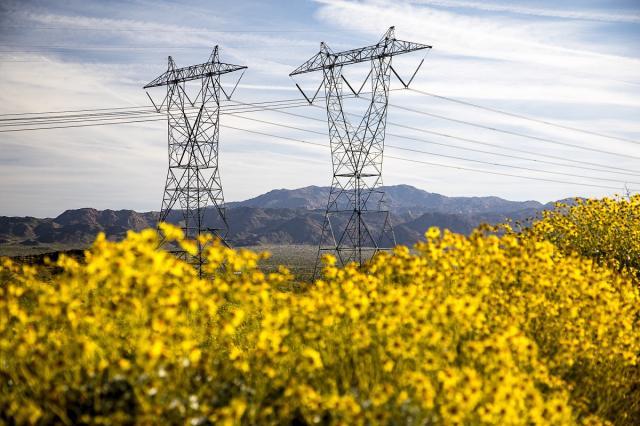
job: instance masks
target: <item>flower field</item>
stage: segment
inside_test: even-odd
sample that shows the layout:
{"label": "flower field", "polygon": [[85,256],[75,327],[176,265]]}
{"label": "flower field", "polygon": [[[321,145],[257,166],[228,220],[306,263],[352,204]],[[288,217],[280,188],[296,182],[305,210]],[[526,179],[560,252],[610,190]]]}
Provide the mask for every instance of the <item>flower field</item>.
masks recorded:
{"label": "flower field", "polygon": [[[581,201],[571,207],[561,205],[526,229],[480,229],[467,237],[432,228],[415,248],[397,247],[394,253],[382,253],[361,269],[352,265],[341,269],[328,256],[322,279],[312,284],[296,283],[286,268],[266,275],[258,267],[266,255],[209,244],[206,268],[210,278],[202,280],[191,266],[157,249],[158,237],[153,229],[131,234],[123,242],[110,242],[100,235],[81,262],[63,256],[56,264],[60,271],[50,280],[41,280],[38,269],[0,259],[0,422],[11,424],[298,424],[393,425],[640,424],[640,195],[630,198]],[[163,224],[165,236],[193,252],[197,244],[183,239],[181,230]]]}

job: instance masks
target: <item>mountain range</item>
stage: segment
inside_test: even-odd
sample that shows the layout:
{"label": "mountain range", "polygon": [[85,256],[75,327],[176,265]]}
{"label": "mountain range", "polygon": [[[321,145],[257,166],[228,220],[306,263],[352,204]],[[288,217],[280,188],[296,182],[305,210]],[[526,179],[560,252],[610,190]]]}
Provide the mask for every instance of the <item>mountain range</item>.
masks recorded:
{"label": "mountain range", "polygon": [[[433,225],[466,234],[481,223],[499,223],[507,219],[522,220],[536,216],[539,212],[551,206],[534,201],[511,201],[495,197],[451,197],[429,192],[407,185],[384,187],[397,242],[401,244],[411,244],[422,238],[424,231]],[[227,215],[230,228],[229,240],[233,245],[242,246],[285,244],[316,244],[320,238],[324,213],[329,191],[328,187],[309,186],[297,189],[277,189],[244,201],[227,203]],[[122,239],[128,230],[136,231],[155,226],[158,212],[136,212],[132,210],[98,210],[90,208],[83,208],[66,211],[54,218],[14,217],[0,216],[0,246],[38,247],[44,245],[86,246],[92,242],[98,232],[105,232],[110,239]],[[169,215],[168,222],[178,223],[181,213],[177,211]]]}

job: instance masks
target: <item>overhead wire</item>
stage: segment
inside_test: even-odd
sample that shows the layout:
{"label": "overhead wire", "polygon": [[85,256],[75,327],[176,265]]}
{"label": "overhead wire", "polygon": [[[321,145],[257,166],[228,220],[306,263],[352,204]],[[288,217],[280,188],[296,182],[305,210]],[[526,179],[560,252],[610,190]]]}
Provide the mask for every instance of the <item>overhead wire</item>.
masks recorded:
{"label": "overhead wire", "polygon": [[[88,124],[82,124],[89,120],[70,120],[62,123],[73,123],[75,124],[41,127],[36,127],[13,129],[0,129],[0,133],[17,132],[40,130],[60,129],[85,127],[124,124],[140,123],[160,121],[166,121],[167,117],[155,118],[143,118],[131,120],[132,117],[124,117],[120,119],[112,119],[97,118],[92,121],[107,121],[97,123],[93,122]],[[282,105],[271,108],[258,108],[254,110],[234,111],[225,112],[225,111],[220,112],[221,115],[233,114],[260,111],[269,111],[278,109],[297,108],[306,106],[309,104],[299,104],[297,105]]]}
{"label": "overhead wire", "polygon": [[[565,184],[606,189],[620,190],[623,188],[610,186],[586,183],[582,183],[552,179],[518,175],[471,168],[459,166],[449,165],[438,163],[392,156],[385,155],[385,157],[402,161],[406,161],[416,163],[441,167],[470,171],[488,174],[512,177],[531,180]],[[317,146],[325,148],[330,148],[326,144],[310,142],[300,139],[277,135],[259,131],[247,129],[226,125],[221,125],[222,128],[232,129],[243,132],[261,135],[308,145]],[[637,189],[630,189],[635,192]]]}
{"label": "overhead wire", "polygon": [[[159,110],[154,109],[152,106],[147,106],[143,107],[134,107],[130,109],[120,108],[115,108],[112,110],[104,109],[90,110],[73,110],[43,113],[39,116],[25,118],[21,117],[0,118],[0,124],[24,121],[31,121],[55,119],[78,118],[101,116],[112,116],[138,114],[154,114],[167,111],[166,106]],[[275,101],[263,103],[252,103],[251,105],[257,106],[266,105],[268,106],[273,105],[296,103],[302,103],[309,104],[304,100],[298,99],[287,102]],[[226,106],[221,104],[221,109],[234,109],[233,105]],[[184,109],[188,110],[199,109],[194,106],[190,107],[188,106]],[[86,113],[78,114],[67,114],[70,113],[82,112],[86,111]]]}
{"label": "overhead wire", "polygon": [[640,144],[640,141],[638,141],[622,137],[605,134],[594,131],[566,125],[532,117],[521,114],[514,113],[483,105],[441,95],[436,94],[413,88],[408,88],[409,91],[421,94],[435,98],[488,111],[511,117],[547,125],[550,126],[600,137],[637,144]]}
{"label": "overhead wire", "polygon": [[[439,153],[398,146],[390,144],[385,144],[386,147],[400,150],[446,158],[466,161],[489,165],[543,173],[596,180],[624,183],[631,183],[640,185],[640,182],[625,180],[583,175],[562,172],[543,170],[528,167],[518,166],[475,159]],[[235,115],[236,118],[240,118],[254,122],[258,122],[279,127],[311,133],[325,136],[325,133],[293,126],[281,123],[247,117],[240,115]],[[408,138],[400,135],[387,135],[406,139]],[[408,139],[419,140],[413,138]]]}
{"label": "overhead wire", "polygon": [[636,156],[609,151],[582,145],[579,145],[554,139],[535,136],[523,133],[467,121],[412,108],[389,103],[390,106],[403,110],[448,121],[502,133],[538,141],[560,145],[593,152],[626,158],[631,158],[640,160],[640,156]]}
{"label": "overhead wire", "polygon": [[[593,184],[564,181],[555,179],[541,178],[511,174],[507,173],[491,171],[451,165],[446,165],[439,163],[429,162],[425,161],[391,156],[385,156],[388,158],[422,164],[468,171],[501,176],[513,177],[523,179],[555,183],[565,184],[588,187],[592,187],[604,189],[623,190],[624,188],[609,186]],[[638,192],[638,189],[628,188],[629,191]]]}
{"label": "overhead wire", "polygon": [[[125,113],[130,112],[134,112],[139,109],[145,112],[155,113],[158,112],[166,112],[166,107],[157,111],[151,106],[133,106],[131,107],[123,107],[105,108],[87,109],[65,110],[37,112],[7,113],[0,114],[0,123],[12,120],[20,120],[22,116],[30,115],[39,115],[42,117],[28,117],[24,119],[47,119],[49,114],[62,114],[82,112],[93,113],[104,112],[105,114],[118,113],[121,109]],[[247,103],[243,102],[242,104],[255,106],[268,105],[276,105],[284,103],[303,103],[308,105],[308,101],[300,98],[290,98],[288,99],[280,99]],[[355,95],[345,95],[346,98],[355,98]],[[223,100],[223,102],[238,102],[233,100]],[[325,96],[319,96],[315,99],[325,99]],[[229,108],[232,106],[226,106],[222,105],[221,108]],[[68,114],[63,117],[71,117]]]}
{"label": "overhead wire", "polygon": [[145,108],[147,109],[152,107],[146,106],[130,106],[126,107],[99,108],[84,109],[66,110],[47,111],[35,112],[31,112],[9,113],[4,113],[0,114],[0,117],[9,116],[21,116],[32,115],[55,114],[69,113],[80,112],[86,112],[114,110],[119,110],[132,109]]}
{"label": "overhead wire", "polygon": [[[157,110],[127,110],[127,107],[74,110],[68,110],[63,112],[89,112],[89,114],[71,116],[65,115],[36,117],[36,123],[30,125],[55,124],[65,124],[74,123],[67,126],[50,126],[38,128],[28,128],[4,130],[0,130],[2,132],[84,127],[100,125],[136,123],[158,121],[163,121],[167,118],[142,118],[152,114],[157,114]],[[310,105],[302,100],[280,100],[251,103],[233,102],[241,104],[244,108],[228,106],[220,114],[232,114],[240,118],[277,126],[285,127],[296,130],[314,133],[324,136],[324,132],[311,131],[303,128],[242,116],[238,114],[260,111],[274,111],[281,112],[291,115],[324,122],[324,120],[279,110],[289,108],[295,108]],[[388,144],[390,148],[467,161],[496,166],[513,168],[523,170],[590,179],[617,182],[630,182],[624,180],[556,172],[466,158],[462,157],[436,153]],[[388,133],[389,136],[409,140],[446,146],[451,148],[471,151],[529,161],[533,161],[566,167],[571,165],[550,162],[534,159],[444,144],[439,142]],[[6,124],[7,121],[18,120],[29,120],[33,121],[34,117],[27,118],[8,118],[0,119],[0,126],[16,126],[13,122]],[[24,113],[20,114],[4,114],[3,116],[11,116],[32,114],[34,113]],[[604,170],[590,169],[601,172],[625,174]],[[103,123],[94,123],[86,124],[89,121],[108,121]],[[416,130],[425,130],[406,126],[398,125],[406,128]],[[40,114],[61,113],[63,111],[54,111]],[[150,108],[148,107],[130,107],[134,108]],[[190,108],[194,111],[198,108]],[[495,147],[502,148],[491,144],[490,145]],[[130,118],[141,118],[133,120]],[[103,111],[99,113],[95,111]]]}
{"label": "overhead wire", "polygon": [[[209,49],[212,47],[202,44],[204,45],[182,46],[109,46],[105,45],[101,46],[68,46],[60,45],[56,46],[52,45],[0,45],[0,53],[39,53],[48,50],[60,50],[83,51],[125,51],[132,50],[136,51],[143,50],[165,50],[168,48],[172,50],[188,50]],[[1,48],[9,48],[3,50]],[[14,50],[7,50],[9,49],[16,49]]]}
{"label": "overhead wire", "polygon": [[[136,109],[147,109],[154,111],[153,107],[149,105],[143,106],[119,107],[86,109],[64,110],[32,112],[8,113],[0,113],[0,117],[10,116],[33,115],[56,114],[79,112],[88,112],[113,110]],[[223,102],[240,103],[247,105],[256,105],[281,103],[296,102],[304,101],[299,97],[294,98],[276,99],[266,101],[242,102],[232,99],[230,100],[222,99]],[[356,96],[352,94],[345,94],[343,98],[356,98]],[[394,89],[390,89],[390,91],[395,91],[406,90],[403,88],[398,88]],[[317,100],[324,99],[327,97],[320,95],[316,97]],[[372,92],[363,92],[360,94],[368,94]],[[160,111],[165,111],[164,109]]]}
{"label": "overhead wire", "polygon": [[66,129],[64,128],[76,128],[96,126],[103,126],[107,125],[139,123],[147,122],[160,121],[166,121],[166,118],[160,118],[156,119],[148,119],[132,120],[112,122],[102,123],[78,124],[74,124],[66,126],[56,126],[36,128],[18,129],[4,130],[0,130],[0,133],[15,132],[19,132],[39,130]]}
{"label": "overhead wire", "polygon": [[[52,111],[36,113],[26,113],[0,114],[0,127],[14,127],[46,124],[48,122],[55,124],[62,122],[76,123],[86,121],[116,120],[155,115],[159,112],[167,112],[166,107],[156,110],[149,106],[140,107],[136,106],[130,110],[126,107],[69,110],[59,111]],[[270,111],[276,109],[283,109],[295,107],[309,106],[308,101],[298,98],[283,99],[246,103],[244,105],[252,108],[256,111]],[[229,111],[244,110],[234,105],[221,105],[220,109],[222,113]],[[185,111],[197,111],[198,107],[190,107],[186,106]],[[25,118],[24,115],[40,114],[40,116],[30,116]],[[31,129],[6,130],[8,131],[16,131],[31,130]],[[37,130],[47,129],[45,128],[39,128]]]}
{"label": "overhead wire", "polygon": [[[33,122],[4,120],[0,119],[0,127],[34,126],[38,125],[67,123],[86,122],[115,120],[135,118],[140,118],[152,116],[156,116],[159,112],[152,109],[148,111],[117,112],[102,114],[91,114],[77,115],[44,117],[32,120]],[[307,102],[303,100],[295,103],[284,104],[280,103],[273,106],[269,105],[265,106],[256,106],[252,108],[247,108],[237,109],[232,107],[220,108],[222,114],[234,112],[242,112],[265,111],[281,108],[289,108],[307,106]],[[193,112],[198,110],[198,107],[186,107],[185,112]]]}
{"label": "overhead wire", "polygon": [[[610,171],[610,173],[630,174],[635,174],[640,175],[638,172],[631,169],[608,165],[604,165],[582,160],[577,160],[555,155],[539,152],[526,150],[510,146],[506,146],[460,136],[415,127],[387,121],[388,124],[409,130],[443,137],[479,145],[487,146],[509,151],[518,152],[546,158],[556,159],[572,163],[611,169],[619,170],[624,172],[618,172]],[[598,170],[587,167],[579,167],[579,168]],[[566,164],[567,167],[578,167],[568,164]]]}
{"label": "overhead wire", "polygon": [[[268,101],[250,104],[236,101],[242,108],[236,108],[232,105],[225,108],[230,112],[224,111],[220,114],[234,113],[238,114],[247,112],[266,111],[272,111],[285,108],[292,108],[308,105],[304,101],[291,105],[284,104],[287,100],[280,100],[269,103]],[[141,118],[140,114],[149,115],[158,113],[154,110],[148,111],[136,111],[132,112],[124,111],[111,112],[107,114],[128,114],[114,122],[114,116],[86,119],[79,122],[94,121],[109,121],[105,123],[99,125],[138,123],[150,121],[163,121],[164,118],[134,120],[130,118]],[[445,146],[456,149],[473,151],[485,154],[562,166],[572,166],[563,164],[493,152],[444,144],[439,142],[390,133],[387,134],[390,136],[402,139]],[[87,127],[91,124],[75,124],[66,126],[51,126],[51,124],[64,124],[75,123],[79,121],[65,120],[61,122],[52,121],[36,123],[40,125],[49,123],[48,127],[22,129],[0,130],[0,132],[53,129],[76,127]],[[518,166],[514,166],[497,163],[490,163],[498,166],[516,168],[527,170],[568,176],[620,182],[620,179],[603,178],[559,172],[548,171]],[[481,161],[462,157],[449,156],[425,151],[413,150],[414,152],[421,152],[425,154],[453,158],[475,162]],[[238,117],[277,126],[281,124],[259,119],[244,117],[238,115]],[[324,120],[293,113],[287,113],[294,116],[320,121]],[[609,173],[630,174],[626,173],[613,172],[605,170],[591,169],[593,171]],[[290,126],[284,126],[292,129],[309,132],[308,129]],[[269,107],[274,103],[280,106],[273,108]],[[410,148],[394,147],[398,149],[411,150]],[[311,132],[324,135],[323,132]],[[198,108],[190,108],[191,111]],[[97,114],[87,114],[93,116]],[[257,106],[258,108],[250,109]]]}
{"label": "overhead wire", "polygon": [[[588,147],[548,138],[543,138],[522,133],[490,126],[483,125],[440,115],[424,111],[392,104],[389,104],[393,107],[408,111],[458,123],[483,128],[489,130],[508,134],[513,136],[522,137],[584,150],[629,158],[640,159],[640,157],[631,155]],[[485,142],[423,129],[419,129],[420,132],[430,133],[471,143],[480,144],[506,150],[507,148]],[[510,147],[508,149],[534,155],[574,162],[577,161],[547,154],[534,152]],[[44,112],[39,114],[72,112],[105,111],[109,109],[95,109],[73,110],[50,112]],[[269,102],[290,102],[300,101],[299,99],[283,99]],[[32,115],[37,113],[20,113],[16,114],[0,114],[1,117],[31,114]],[[580,162],[586,165],[601,167],[599,164],[590,162]],[[418,129],[389,122],[390,124],[413,130]],[[607,168],[613,168],[624,171],[629,171],[631,170],[610,166],[603,166]],[[126,108],[111,108],[114,110],[127,109]],[[145,108],[149,109],[149,107],[130,107],[133,108]],[[356,96],[362,99],[367,99],[366,97]],[[0,118],[0,123],[5,119]],[[348,97],[356,97],[353,94]],[[404,90],[402,89],[392,89],[395,90]],[[152,114],[154,110],[150,110]],[[409,89],[415,91],[415,89]]]}
{"label": "overhead wire", "polygon": [[387,136],[429,144],[442,146],[455,149],[497,156],[514,159],[534,162],[542,164],[547,164],[556,166],[574,168],[593,171],[631,176],[640,176],[640,173],[630,171],[626,172],[610,170],[605,170],[591,167],[587,167],[578,165],[568,164],[552,161],[536,159],[501,153],[466,147],[461,147],[431,140],[422,139],[403,135],[399,135],[387,132]]}
{"label": "overhead wire", "polygon": [[[427,133],[432,133],[439,135],[464,141],[473,142],[494,147],[505,150],[511,150],[544,157],[555,158],[580,164],[593,165],[601,168],[588,167],[571,164],[567,164],[512,155],[487,151],[447,144],[430,140],[414,138],[408,136],[395,134],[387,132],[386,134],[390,136],[418,142],[444,146],[450,148],[469,151],[498,156],[553,165],[615,174],[626,175],[640,176],[639,172],[629,169],[612,166],[601,165],[597,163],[585,162],[578,160],[574,160],[522,150],[515,149],[498,145],[454,136],[441,133],[424,130]],[[279,113],[314,121],[325,122],[325,120],[287,111],[274,111]],[[422,129],[387,121],[388,125],[404,128],[417,131],[423,131]],[[356,115],[354,114],[345,112],[346,115]],[[608,170],[604,170],[608,168],[621,171]],[[243,103],[238,101],[232,101],[238,103]]]}

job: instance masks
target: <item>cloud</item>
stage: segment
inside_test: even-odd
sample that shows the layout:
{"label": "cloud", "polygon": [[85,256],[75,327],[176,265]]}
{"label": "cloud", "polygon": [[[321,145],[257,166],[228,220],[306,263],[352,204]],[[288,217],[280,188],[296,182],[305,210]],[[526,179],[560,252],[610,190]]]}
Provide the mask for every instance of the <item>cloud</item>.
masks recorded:
{"label": "cloud", "polygon": [[597,11],[584,10],[580,11],[529,7],[521,6],[510,3],[506,4],[502,4],[483,2],[448,0],[410,0],[411,3],[450,8],[461,8],[478,10],[492,12],[502,12],[532,16],[556,18],[607,22],[618,23],[640,23],[640,15],[636,12],[627,12],[609,13]]}
{"label": "cloud", "polygon": [[[328,23],[342,27],[356,28],[375,37],[391,25],[395,25],[398,38],[425,42],[434,46],[434,50],[452,55],[496,61],[504,61],[576,71],[591,70],[599,75],[634,80],[640,67],[640,59],[592,51],[589,44],[576,41],[576,27],[586,31],[587,24],[568,26],[564,23],[547,23],[533,22],[503,17],[482,17],[450,12],[427,7],[417,7],[407,3],[391,3],[378,1],[356,2],[337,0],[317,0],[321,7],[317,17]],[[552,40],[563,40],[562,45]],[[565,47],[572,44],[580,47]]]}

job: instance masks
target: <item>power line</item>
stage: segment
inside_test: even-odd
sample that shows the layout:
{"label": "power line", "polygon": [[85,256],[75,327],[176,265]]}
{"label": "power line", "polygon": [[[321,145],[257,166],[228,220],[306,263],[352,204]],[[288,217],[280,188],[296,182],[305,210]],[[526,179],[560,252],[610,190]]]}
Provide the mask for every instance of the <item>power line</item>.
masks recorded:
{"label": "power line", "polygon": [[[387,124],[394,126],[427,133],[431,133],[473,143],[477,143],[509,151],[524,152],[533,155],[559,159],[580,164],[594,165],[601,168],[587,167],[529,158],[481,150],[442,143],[430,140],[414,138],[408,136],[392,134],[387,132],[387,135],[400,138],[419,142],[445,146],[445,147],[493,155],[553,165],[615,174],[639,176],[640,174],[633,170],[587,162],[548,155],[503,146],[445,134],[426,130],[387,121]],[[286,111],[274,111],[279,113],[325,123],[326,120]],[[610,168],[623,171],[605,170],[602,169]],[[348,115],[355,115],[355,114],[344,112]],[[242,102],[234,101],[234,102],[243,104]],[[299,130],[307,131],[304,128]]]}
{"label": "power line", "polygon": [[[507,130],[482,125],[439,115],[423,111],[415,110],[410,108],[393,105],[395,107],[408,110],[415,113],[424,114],[438,118],[509,134],[516,136],[528,138],[572,147],[612,155],[640,159],[640,157],[625,155],[613,152],[592,148],[585,147],[555,140],[537,137]],[[480,144],[506,150],[506,149],[533,155],[550,158],[598,167],[602,167],[625,171],[634,172],[633,170],[610,166],[605,166],[595,163],[576,160],[570,160],[562,157],[514,148],[502,147],[498,145],[476,140],[433,131],[406,126],[390,122],[392,125],[422,132],[460,140],[471,143]],[[0,117],[43,114],[81,112],[135,109],[147,109],[150,107],[142,106],[135,106],[133,107],[125,107],[103,108],[86,109],[59,111],[51,111],[36,113],[24,112],[26,113],[0,114]],[[280,102],[299,101],[299,99],[284,99],[266,102]],[[262,104],[260,102],[252,104]],[[325,98],[321,96],[319,99]]]}
{"label": "power line", "polygon": [[[0,133],[36,130],[57,129],[81,127],[88,127],[92,125],[127,124],[149,121],[160,121],[165,119],[152,119],[144,120],[143,117],[156,114],[156,111],[147,107],[114,107],[116,108],[103,108],[44,112],[39,114],[90,112],[86,114],[47,116],[39,117],[15,118],[16,115],[30,115],[34,113],[3,114],[14,118],[0,118],[0,127],[27,126],[38,126],[54,124],[62,124],[58,126],[34,127],[16,129],[0,130]],[[491,155],[549,164],[559,166],[626,175],[638,175],[633,170],[587,162],[582,162],[514,148],[510,148],[475,140],[393,123],[388,123],[396,126],[413,130],[485,145],[501,149],[524,152],[529,154],[557,158],[567,161],[592,165],[599,167],[621,170],[626,172],[596,169],[511,155],[446,144],[435,141],[388,133],[388,135],[408,140],[444,146],[456,149],[465,150]],[[229,112],[243,113],[269,111],[273,111],[315,121],[325,121],[320,119],[280,110],[285,109],[300,107],[309,105],[304,101],[283,99],[251,103],[233,101],[244,106],[244,109],[235,105],[230,105],[224,108],[222,114]],[[22,123],[8,122],[16,120],[42,120],[35,123]],[[546,173],[553,173],[579,177],[588,177],[564,173],[540,171]],[[277,123],[254,119],[254,121],[278,125]],[[309,130],[288,126],[293,129],[303,131]],[[618,180],[602,178],[603,180],[620,181]],[[433,153],[423,152],[432,155],[442,155]],[[88,124],[89,121],[94,122],[105,122]],[[141,108],[145,108],[147,111],[137,110]],[[501,165],[507,167],[513,167],[508,165]],[[467,161],[477,161],[471,159]],[[531,169],[535,171],[541,170]]]}
{"label": "power line", "polygon": [[[602,168],[607,168],[624,171],[620,172],[608,171],[612,173],[629,174],[640,175],[640,174],[634,170],[620,167],[606,165],[580,160],[569,159],[565,157],[548,154],[511,147],[506,147],[502,145],[454,135],[430,130],[423,129],[396,123],[388,122],[390,124],[394,126],[423,133],[431,134],[475,144],[493,147],[504,150],[509,151],[524,153],[541,157],[556,159],[568,162],[590,166],[594,166]],[[579,167],[585,169],[598,170],[586,167]],[[578,167],[567,164],[566,167]]]}
{"label": "power line", "polygon": [[492,112],[512,117],[530,121],[543,124],[550,126],[578,132],[610,139],[637,144],[640,144],[640,141],[605,134],[593,131],[556,123],[519,114],[506,111],[453,98],[435,94],[412,88],[408,88],[410,91],[440,99]]}
{"label": "power line", "polygon": [[[61,120],[40,121],[36,123],[27,123],[27,125],[62,124],[71,124],[67,126],[52,126],[21,129],[12,129],[0,132],[55,129],[78,127],[88,127],[87,121],[96,122],[108,121],[100,125],[139,123],[145,121],[136,119],[156,114],[156,110],[140,111],[120,111],[124,108],[115,108],[116,111],[109,111],[105,113],[94,113],[78,115],[63,115],[35,118],[40,120],[61,117]],[[297,100],[295,104],[284,104],[287,100],[277,100],[254,103],[246,103],[238,101],[232,101],[241,106],[233,105],[225,107],[223,114],[227,111],[241,113],[272,111],[315,121],[324,122],[324,120],[299,114],[284,111],[280,109],[307,106],[306,102]],[[597,169],[529,158],[446,144],[434,141],[389,133],[390,136],[418,142],[439,145],[455,149],[464,150],[486,154],[565,167],[579,168],[587,170],[626,175],[638,175],[629,169],[629,173]],[[451,137],[456,137],[436,132],[397,124],[389,123],[404,128]],[[14,123],[1,123],[11,120],[25,120],[21,118],[6,118],[0,120],[0,127],[7,127],[18,126]],[[323,133],[291,126],[284,126],[292,129],[324,135]],[[253,121],[261,122],[267,124],[279,125],[280,124],[254,118]],[[510,149],[495,144],[483,143],[483,144],[506,150]],[[586,176],[569,174],[558,172],[549,172],[553,173],[579,177],[588,177]],[[480,142],[463,138],[456,138],[465,141]],[[279,108],[269,108],[274,104],[279,105]],[[84,119],[67,119],[71,117],[81,117]],[[618,180],[602,178],[603,180],[620,181]],[[94,109],[99,112],[108,109]],[[161,121],[161,119],[152,119],[151,121]],[[433,155],[440,155],[434,153],[424,152]],[[535,155],[538,153],[525,152]],[[501,165],[505,167],[512,167],[508,165]],[[597,165],[601,167],[610,167],[608,166]],[[189,108],[193,111],[197,108]],[[28,120],[34,120],[31,116]],[[94,111],[94,110],[81,110],[85,111]],[[250,118],[238,116],[240,118]],[[476,161],[471,159],[467,161]]]}
{"label": "power line", "polygon": [[389,133],[387,131],[387,135],[392,137],[424,143],[438,145],[450,148],[492,155],[521,160],[529,161],[563,167],[575,168],[593,171],[625,175],[633,175],[638,176],[640,174],[631,172],[621,172],[606,170],[595,168],[549,161],[523,157],[514,155],[499,153],[483,150],[447,144],[430,140],[423,139]]}
{"label": "power line", "polygon": [[[97,114],[71,115],[65,116],[55,116],[38,118],[22,119],[0,119],[0,127],[8,127],[29,126],[49,124],[72,123],[103,121],[136,118],[140,118],[157,115],[159,111],[153,110],[147,111],[126,111]],[[279,108],[288,108],[309,106],[306,101],[299,101],[296,103],[290,103],[286,104],[280,103],[274,105],[276,106],[266,105],[262,106],[258,105],[244,108],[237,108],[233,105],[222,109],[222,114],[226,113],[241,112],[267,111]],[[186,111],[194,112],[199,109],[195,107],[185,108]],[[10,121],[11,120],[19,120],[18,122]]]}
{"label": "power line", "polygon": [[97,126],[111,125],[118,124],[126,124],[147,122],[158,121],[166,121],[166,118],[160,118],[156,119],[144,119],[138,120],[122,121],[102,123],[81,124],[77,124],[65,126],[43,127],[39,128],[19,129],[4,130],[0,130],[0,133],[15,132],[31,131],[36,130],[47,130],[56,129],[75,128]]}
{"label": "power line", "polygon": [[[85,127],[110,125],[139,123],[161,121],[166,121],[167,117],[157,118],[143,118],[135,120],[130,120],[125,117],[114,122],[115,119],[106,119],[107,122],[84,124],[79,123],[85,123],[89,120],[69,120],[68,123],[77,123],[75,124],[63,125],[57,126],[13,129],[5,130],[0,130],[0,133],[17,132],[40,130],[60,129]],[[222,115],[262,111],[269,111],[278,109],[293,108],[308,106],[308,103],[298,105],[284,105],[273,108],[261,108],[253,110],[230,112],[221,112]]]}
{"label": "power line", "polygon": [[46,111],[38,112],[32,112],[10,113],[6,113],[0,114],[0,117],[9,116],[17,116],[51,114],[73,113],[76,112],[86,112],[114,110],[139,109],[143,108],[146,109],[150,109],[150,106],[132,106],[128,107],[122,107],[100,108],[85,109],[67,110]]}
{"label": "power line", "polygon": [[[447,165],[419,160],[390,156],[385,156],[388,158],[422,164],[468,171],[478,172],[480,173],[519,178],[524,179],[556,183],[574,185],[578,186],[593,187],[605,189],[621,190],[623,188],[593,184],[580,183],[544,178],[536,178],[527,176],[515,175],[506,173],[489,171],[458,166]],[[637,192],[638,190],[634,189],[630,189],[630,191]]]}
{"label": "power line", "polygon": [[[628,181],[617,179],[598,177],[553,171],[543,170],[533,168],[486,161],[451,155],[436,153],[432,152],[387,144],[385,147],[406,151],[446,158],[466,161],[495,166],[511,168],[542,173],[597,180],[623,183],[626,182],[640,185],[640,182]],[[289,129],[302,131],[325,136],[325,133],[293,126],[285,124],[236,115],[236,117],[255,122],[263,123]],[[397,135],[387,134],[390,136],[419,141],[423,140]]]}
{"label": "power line", "polygon": [[[428,140],[414,138],[410,138],[406,136],[392,135],[394,136],[415,141],[440,145],[456,149],[466,150],[506,157],[567,167],[616,174],[640,176],[640,174],[635,170],[589,162],[569,159],[568,158],[519,149],[486,142],[447,134],[418,128],[388,121],[387,124],[397,127],[432,134],[463,141],[473,143],[489,146],[508,151],[520,152],[547,158],[558,159],[568,162],[599,167],[600,168],[586,167],[577,165],[560,163],[522,157],[505,154],[479,150],[454,145],[450,145]],[[301,118],[325,123],[325,120],[287,111],[278,110],[277,113]],[[346,115],[357,116],[356,114],[344,112]],[[249,105],[239,101],[232,102]],[[602,170],[604,169],[615,169],[613,170]],[[322,107],[312,105],[318,108]]]}
{"label": "power line", "polygon": [[[603,180],[623,183],[625,181],[559,172],[554,172],[518,166],[502,164],[467,158],[435,153],[387,144],[389,148],[402,150],[448,158],[474,162],[495,166],[499,166],[531,171],[597,180]],[[552,182],[612,189],[619,189],[614,187],[590,184],[581,184],[573,182],[529,177],[496,172],[492,172],[456,166],[449,166],[440,164],[408,159],[402,160],[454,168],[463,170],[478,171],[486,173]],[[18,131],[83,127],[117,124],[125,124],[149,122],[162,121],[166,121],[165,117],[160,118],[150,118],[135,120],[110,121],[105,123],[75,124],[67,126],[61,126],[49,127],[38,129],[28,129],[0,130],[0,133],[14,131]],[[237,115],[251,111],[239,111],[235,112],[220,113],[234,115],[240,118],[253,121],[320,135],[325,136],[324,132],[320,132],[293,126]],[[328,147],[324,144],[311,142],[289,137],[274,135],[268,133],[245,129],[236,128],[231,126],[222,126],[251,133],[264,135],[317,146]],[[389,134],[392,136],[411,140],[424,141],[416,138]],[[282,106],[278,108],[287,108],[305,106],[309,103],[304,105],[288,106]],[[268,111],[275,109],[260,108],[255,111]],[[309,117],[305,117],[319,121],[325,121]]]}
{"label": "power line", "polygon": [[[52,120],[56,120],[72,122],[79,122],[85,120],[93,120],[96,118],[106,118],[111,119],[128,118],[132,116],[136,116],[155,115],[159,112],[167,112],[166,107],[158,111],[149,107],[136,107],[130,110],[126,107],[116,108],[80,109],[76,110],[54,111],[35,113],[26,113],[0,114],[0,117],[6,117],[10,116],[10,118],[0,118],[0,126],[8,127],[22,125],[41,124],[45,121]],[[241,104],[247,107],[256,108],[256,111],[269,111],[283,107],[308,106],[308,101],[297,99],[287,99],[266,101]],[[223,111],[237,111],[246,109],[235,105],[228,105],[220,108]],[[32,115],[40,113],[41,117],[23,117],[26,115]],[[198,109],[197,107],[188,107],[187,110],[194,111]],[[64,114],[65,113],[75,113],[77,112],[87,112],[87,114]],[[62,114],[64,115],[44,115],[46,114]],[[30,122],[35,120],[35,124]]]}
{"label": "power line", "polygon": [[[572,182],[553,179],[541,178],[517,175],[499,172],[494,172],[485,170],[469,168],[460,166],[447,165],[439,163],[425,161],[385,155],[385,157],[398,160],[422,164],[455,169],[502,176],[514,177],[524,179],[580,186],[619,190],[622,188],[617,187],[594,184]],[[227,125],[221,125],[221,127],[259,135],[266,136],[308,145],[319,146],[325,148],[329,148],[328,144],[316,143],[295,138],[276,135],[264,132],[240,128]],[[635,192],[636,192],[636,189],[630,189]]]}
{"label": "power line", "polygon": [[390,104],[389,105],[399,109],[444,120],[475,127],[529,139],[549,143],[595,152],[605,154],[626,158],[631,158],[640,160],[640,157],[627,154],[617,153],[584,146],[556,140],[548,138],[539,137],[513,131],[480,124],[428,112],[398,105]]}
{"label": "power line", "polygon": [[327,136],[325,132],[316,131],[299,127],[278,123],[273,122],[265,120],[258,119],[250,117],[245,117],[241,115],[234,115],[235,118],[239,118],[255,122],[257,122],[280,127],[311,133],[323,136]]}
{"label": "power line", "polygon": [[431,152],[409,148],[396,146],[387,144],[388,147],[406,151],[453,159],[466,161],[490,165],[517,169],[542,173],[552,174],[572,177],[592,179],[595,180],[616,182],[623,183],[631,183],[640,185],[640,182],[636,182],[617,179],[606,178],[560,172],[543,170],[532,168],[485,161],[444,154],[439,154]]}
{"label": "power line", "polygon": [[[91,112],[115,110],[138,109],[142,109],[154,111],[150,106],[143,106],[117,107],[105,108],[90,108],[70,110],[62,110],[48,111],[34,112],[4,113],[0,114],[0,117],[12,116],[33,115],[56,114],[83,112]],[[279,99],[249,103],[231,100],[225,102],[240,103],[246,105],[256,105],[281,103],[296,102],[301,102],[301,98],[287,98],[283,99]],[[326,97],[321,95],[315,98],[319,100]],[[398,89],[390,89],[390,91],[405,90],[402,88]],[[346,95],[346,97],[355,98],[355,95]],[[371,92],[362,92],[362,94],[367,94]],[[160,111],[166,111],[165,109]]]}

